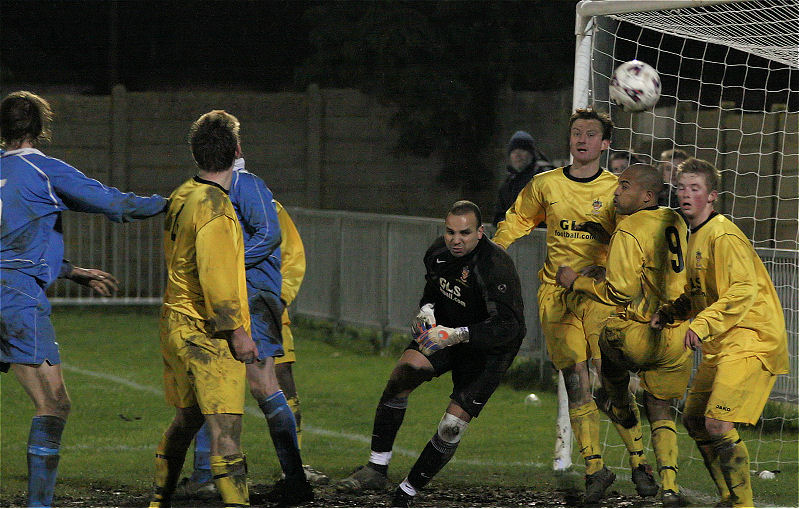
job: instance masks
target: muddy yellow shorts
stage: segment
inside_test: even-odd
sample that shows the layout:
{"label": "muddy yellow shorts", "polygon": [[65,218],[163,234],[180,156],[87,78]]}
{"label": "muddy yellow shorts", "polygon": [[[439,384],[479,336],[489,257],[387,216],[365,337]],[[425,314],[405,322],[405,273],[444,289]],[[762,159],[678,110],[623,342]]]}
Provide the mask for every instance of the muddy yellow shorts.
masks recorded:
{"label": "muddy yellow shorts", "polygon": [[284,309],[282,316],[282,340],[284,355],[280,357],[275,357],[275,365],[295,362],[296,360],[295,350],[293,336],[292,332],[289,326],[291,322],[290,322],[287,309]]}
{"label": "muddy yellow shorts", "polygon": [[226,339],[210,337],[206,330],[204,321],[162,307],[160,323],[161,350],[164,366],[165,397],[169,404],[178,408],[185,408],[198,404],[203,415],[224,413],[243,414],[246,383],[245,364],[234,359]]}
{"label": "muddy yellow shorts", "polygon": [[539,316],[550,359],[559,370],[593,358],[600,358],[598,340],[603,323],[615,308],[601,304],[575,292],[569,292],[559,286],[543,282],[540,286],[538,293]]}
{"label": "muddy yellow shorts", "polygon": [[653,329],[647,324],[625,319],[612,315],[606,322],[601,334],[599,342],[603,358],[627,369],[638,372],[642,388],[657,398],[664,400],[683,397],[690,379],[693,362],[692,350],[684,349],[684,337],[690,323],[684,322],[677,327],[668,327],[660,331]]}
{"label": "muddy yellow shorts", "polygon": [[716,365],[701,361],[687,398],[684,411],[685,415],[704,416],[723,421],[756,424],[768,399],[777,377],[766,369],[760,359],[753,356],[722,362]]}

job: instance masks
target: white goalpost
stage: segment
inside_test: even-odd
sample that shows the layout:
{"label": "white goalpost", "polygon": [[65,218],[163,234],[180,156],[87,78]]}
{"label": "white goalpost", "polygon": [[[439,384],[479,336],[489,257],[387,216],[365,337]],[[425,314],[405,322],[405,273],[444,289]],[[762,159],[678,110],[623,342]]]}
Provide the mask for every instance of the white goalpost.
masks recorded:
{"label": "white goalpost", "polygon": [[[576,8],[573,109],[590,105],[611,113],[616,125],[610,150],[628,150],[648,162],[658,165],[661,151],[679,149],[709,161],[721,170],[723,182],[717,209],[735,222],[753,243],[771,275],[783,305],[789,338],[790,373],[779,377],[761,421],[754,429],[750,447],[751,465],[757,470],[797,469],[798,339],[798,140],[798,0],[690,0],[686,1],[582,0]],[[662,79],[662,98],[652,111],[628,114],[608,101],[608,83],[615,66],[636,58],[656,68]],[[562,378],[559,382],[559,417],[553,469],[560,472],[571,467],[572,441]],[[603,448],[625,447],[606,420]],[[697,450],[681,451],[681,458],[703,462]],[[794,441],[794,447],[772,447],[776,441],[784,445]],[[610,467],[628,468],[627,461]],[[676,419],[683,406],[675,405]]]}

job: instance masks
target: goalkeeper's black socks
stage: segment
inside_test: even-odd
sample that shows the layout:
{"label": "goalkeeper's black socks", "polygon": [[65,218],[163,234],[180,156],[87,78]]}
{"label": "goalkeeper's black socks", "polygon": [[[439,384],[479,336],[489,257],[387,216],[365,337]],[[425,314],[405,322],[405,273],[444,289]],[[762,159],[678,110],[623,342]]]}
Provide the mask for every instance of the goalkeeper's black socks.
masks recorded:
{"label": "goalkeeper's black socks", "polygon": [[455,453],[458,446],[459,442],[451,443],[445,441],[436,433],[431,439],[425,447],[410,472],[407,478],[408,482],[417,490],[423,489],[437,473],[448,463]]}
{"label": "goalkeeper's black socks", "polygon": [[396,397],[390,398],[382,397],[376,409],[371,444],[371,450],[377,452],[388,452],[392,450],[394,441],[399,430],[402,425],[408,402],[408,397]]}

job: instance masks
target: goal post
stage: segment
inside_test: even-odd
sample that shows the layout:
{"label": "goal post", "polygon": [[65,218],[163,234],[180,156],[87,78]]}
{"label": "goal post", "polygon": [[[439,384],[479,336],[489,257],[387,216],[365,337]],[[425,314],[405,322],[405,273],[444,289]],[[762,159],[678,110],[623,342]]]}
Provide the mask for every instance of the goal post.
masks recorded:
{"label": "goal post", "polygon": [[[662,151],[677,149],[710,161],[721,171],[723,181],[717,209],[735,222],[750,239],[769,271],[783,305],[789,339],[790,373],[779,377],[770,398],[776,409],[766,413],[753,433],[758,437],[750,452],[753,469],[779,469],[787,463],[797,467],[798,339],[798,148],[798,0],[690,0],[686,1],[582,0],[576,6],[573,108],[591,106],[610,112],[615,123],[610,151],[627,150],[648,162],[659,164]],[[608,83],[614,69],[622,62],[638,58],[656,68],[662,79],[662,98],[652,111],[628,114],[608,100]],[[571,447],[564,447],[561,433],[557,440],[554,470],[570,467]],[[604,449],[623,447],[615,433],[605,433]],[[568,414],[561,410],[558,426],[559,434],[569,427]],[[772,432],[776,421],[793,423],[786,432]],[[684,452],[690,461],[703,461],[695,450]],[[769,448],[768,442],[794,443],[792,447]],[[681,404],[674,408],[680,414]]]}

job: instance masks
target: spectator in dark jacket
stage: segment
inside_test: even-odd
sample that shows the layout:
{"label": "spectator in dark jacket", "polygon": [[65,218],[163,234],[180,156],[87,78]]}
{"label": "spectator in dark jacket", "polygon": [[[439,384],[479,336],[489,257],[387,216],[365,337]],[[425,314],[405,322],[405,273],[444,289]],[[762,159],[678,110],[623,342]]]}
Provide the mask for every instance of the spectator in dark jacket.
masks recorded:
{"label": "spectator in dark jacket", "polygon": [[505,218],[506,211],[514,202],[518,194],[535,175],[544,171],[556,168],[543,154],[536,149],[533,139],[530,134],[524,131],[517,131],[510,139],[507,152],[508,158],[508,163],[507,167],[508,175],[506,179],[499,189],[494,216],[492,222],[495,226]]}

